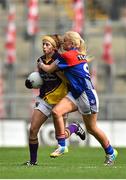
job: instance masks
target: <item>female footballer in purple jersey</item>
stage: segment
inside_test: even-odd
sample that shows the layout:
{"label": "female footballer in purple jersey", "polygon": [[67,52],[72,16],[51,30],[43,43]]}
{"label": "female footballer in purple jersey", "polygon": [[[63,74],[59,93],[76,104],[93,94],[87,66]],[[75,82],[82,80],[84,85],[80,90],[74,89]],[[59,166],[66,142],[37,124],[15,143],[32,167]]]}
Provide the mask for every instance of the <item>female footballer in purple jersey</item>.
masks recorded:
{"label": "female footballer in purple jersey", "polygon": [[[64,74],[68,80],[70,84],[70,89],[72,96],[76,99],[76,103],[79,111],[82,115],[87,131],[95,137],[99,142],[103,148],[105,152],[106,156],[104,164],[107,165],[113,165],[117,156],[118,152],[111,146],[108,139],[105,134],[97,125],[97,119],[99,108],[99,102],[98,97],[96,91],[93,86],[91,80],[90,75],[86,58],[86,48],[84,40],[83,40],[77,32],[69,31],[68,30],[63,37],[63,48],[67,51],[60,56],[59,54],[58,54],[52,57],[56,60],[51,65],[47,66],[42,63],[38,64],[40,68],[47,72],[52,72],[57,69],[65,71],[64,72]],[[65,97],[52,109],[56,132],[57,139],[63,138],[62,139],[62,141],[65,141],[65,136],[60,136],[62,135],[64,131],[64,127],[63,127],[61,122],[63,121],[62,115],[69,112],[69,107],[70,101],[69,97]],[[64,147],[60,146],[49,156],[54,157],[56,157],[62,155],[64,150]],[[74,131],[74,126],[73,126],[69,128],[69,132]],[[73,103],[72,101],[71,104]]]}
{"label": "female footballer in purple jersey", "polygon": [[[33,165],[37,165],[37,154],[39,142],[38,143],[38,138],[37,136],[40,128],[48,118],[51,114],[51,110],[67,93],[68,92],[67,83],[65,79],[63,79],[61,72],[58,72],[48,73],[39,68],[39,71],[43,78],[44,83],[43,84],[40,89],[40,93],[36,100],[35,106],[30,126],[29,135],[29,144],[30,160],[23,164],[29,166]],[[50,64],[54,61],[52,57],[58,50],[60,46],[59,41],[59,37],[56,35],[52,35],[48,36],[44,36],[42,39],[42,47],[44,54],[43,56],[42,56],[37,60],[42,62],[45,64]],[[83,140],[85,139],[85,133],[84,131],[79,124],[75,123],[72,124],[77,128],[74,132],[77,135]],[[25,84],[27,88],[32,88],[30,82],[26,79]],[[68,137],[67,133],[68,131],[66,127],[66,133],[60,135],[66,138]],[[65,114],[63,117],[64,121],[62,126],[64,127],[67,116]],[[77,109],[76,105],[73,104],[72,110],[76,110]],[[74,103],[74,98],[69,96],[69,97]],[[61,141],[62,146],[64,146],[62,139]],[[67,152],[68,151],[66,147],[65,152]]]}

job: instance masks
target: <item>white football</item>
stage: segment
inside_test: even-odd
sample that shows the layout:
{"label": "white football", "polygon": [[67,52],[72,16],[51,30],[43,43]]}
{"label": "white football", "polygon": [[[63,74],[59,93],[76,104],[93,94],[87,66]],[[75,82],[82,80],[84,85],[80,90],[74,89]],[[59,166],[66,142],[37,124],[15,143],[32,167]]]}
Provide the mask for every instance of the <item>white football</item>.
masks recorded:
{"label": "white football", "polygon": [[[43,80],[42,77],[41,77],[39,72],[32,72],[28,77],[26,80],[26,81],[30,83],[28,84],[31,84],[31,87],[30,88],[36,89],[40,88],[43,84]],[[27,88],[27,85],[26,86]],[[29,87],[28,86],[28,88],[29,88]]]}

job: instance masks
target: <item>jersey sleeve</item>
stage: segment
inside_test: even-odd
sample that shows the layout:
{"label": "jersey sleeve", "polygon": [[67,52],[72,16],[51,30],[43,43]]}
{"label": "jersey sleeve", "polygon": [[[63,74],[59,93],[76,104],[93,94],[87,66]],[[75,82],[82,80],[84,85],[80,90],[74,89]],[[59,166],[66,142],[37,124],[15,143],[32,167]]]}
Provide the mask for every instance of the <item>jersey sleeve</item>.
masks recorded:
{"label": "jersey sleeve", "polygon": [[55,53],[52,58],[55,60],[56,61],[54,61],[57,66],[60,70],[63,70],[68,67],[68,65],[64,58],[58,53]]}

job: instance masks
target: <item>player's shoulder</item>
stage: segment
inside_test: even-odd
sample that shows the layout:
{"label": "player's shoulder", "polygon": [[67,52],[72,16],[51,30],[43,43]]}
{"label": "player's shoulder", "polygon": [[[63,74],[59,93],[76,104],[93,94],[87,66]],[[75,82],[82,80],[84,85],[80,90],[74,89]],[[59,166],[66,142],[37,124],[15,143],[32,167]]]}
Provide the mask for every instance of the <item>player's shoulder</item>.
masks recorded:
{"label": "player's shoulder", "polygon": [[47,56],[44,55],[40,56],[37,60],[37,62],[41,62],[45,63],[46,59],[46,57]]}
{"label": "player's shoulder", "polygon": [[43,55],[41,56],[36,60],[39,61],[37,60],[42,60],[43,61],[46,57],[47,56]]}
{"label": "player's shoulder", "polygon": [[56,51],[53,55],[52,57],[54,60],[58,58],[61,58],[61,54],[60,53]]}
{"label": "player's shoulder", "polygon": [[64,51],[66,52],[62,53],[62,57],[66,57],[65,58],[75,55],[77,55],[79,53],[75,50],[70,50],[68,51]]}

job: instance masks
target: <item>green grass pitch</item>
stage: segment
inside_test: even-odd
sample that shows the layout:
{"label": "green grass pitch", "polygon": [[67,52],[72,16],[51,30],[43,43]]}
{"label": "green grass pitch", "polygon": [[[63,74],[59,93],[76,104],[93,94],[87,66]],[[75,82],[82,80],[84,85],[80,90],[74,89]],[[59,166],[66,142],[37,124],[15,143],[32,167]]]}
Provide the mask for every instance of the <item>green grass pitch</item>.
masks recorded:
{"label": "green grass pitch", "polygon": [[48,155],[55,149],[52,147],[39,147],[38,156],[38,166],[29,167],[25,166],[22,165],[22,163],[28,160],[28,148],[0,148],[0,179],[126,179],[126,149],[122,148],[117,148],[119,154],[115,165],[111,167],[106,167],[103,165],[104,157],[104,152],[101,148],[97,148],[85,147],[81,148],[70,146],[69,149],[69,153],[66,154],[58,158],[52,159]]}

